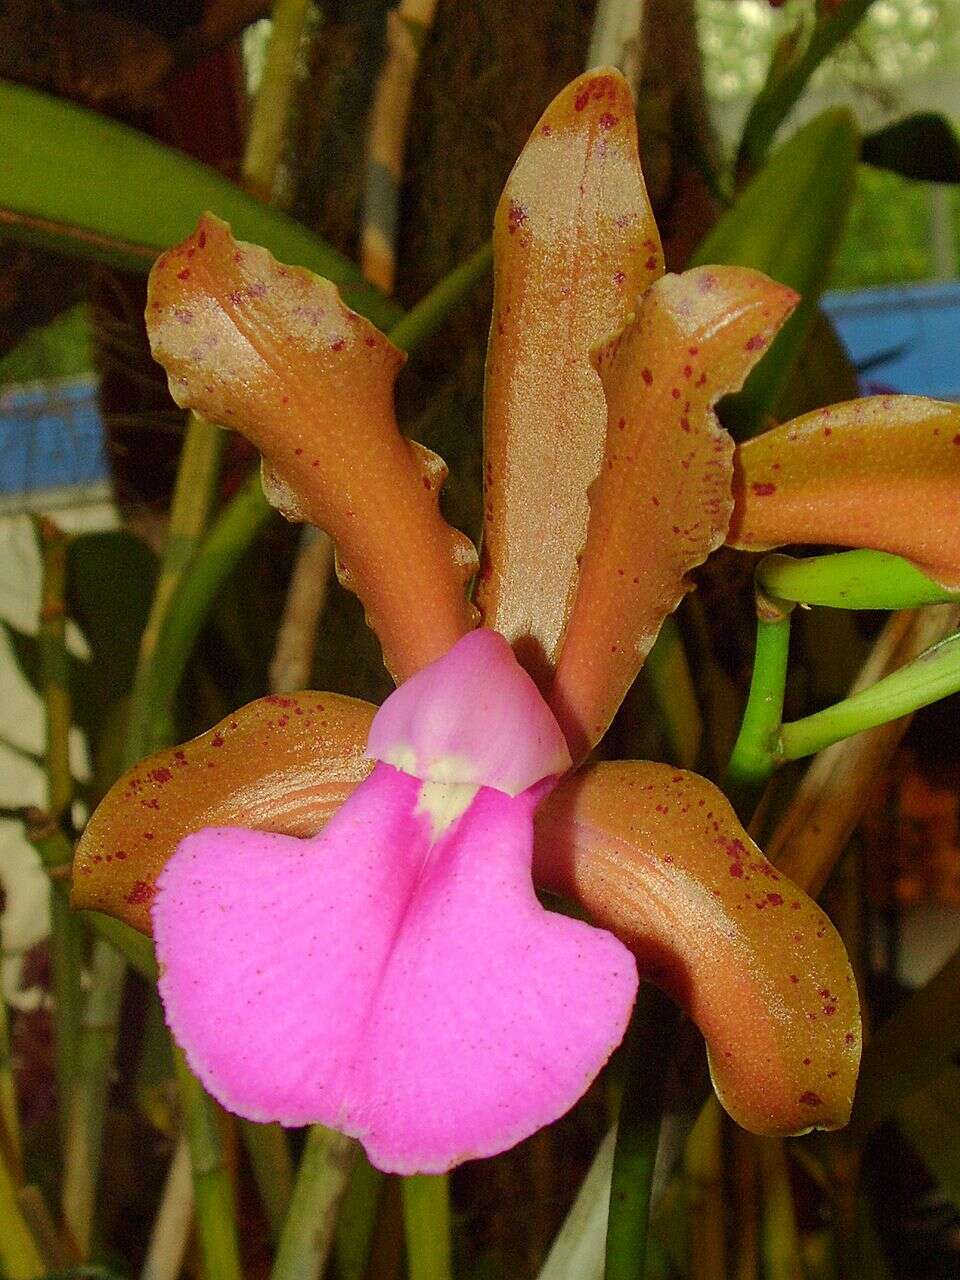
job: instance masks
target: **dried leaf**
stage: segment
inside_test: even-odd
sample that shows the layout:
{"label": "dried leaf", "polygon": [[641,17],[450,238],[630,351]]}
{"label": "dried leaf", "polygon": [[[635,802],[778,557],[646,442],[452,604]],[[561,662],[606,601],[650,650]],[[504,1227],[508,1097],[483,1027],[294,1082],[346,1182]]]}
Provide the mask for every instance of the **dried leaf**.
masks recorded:
{"label": "dried leaf", "polygon": [[712,407],[720,396],[739,387],[797,301],[794,292],[745,267],[708,267],[662,278],[645,296],[635,319],[595,357],[606,397],[608,417],[603,468],[590,493],[590,523],[580,568],[580,580],[550,697],[551,705],[567,735],[575,761],[582,758],[603,734],[651,648],[664,618],[677,607],[687,587],[683,576],[723,541],[731,511],[732,440],[719,426]]}
{"label": "dried leaf", "polygon": [[506,184],[495,218],[495,295],[486,373],[484,565],[477,598],[486,624],[504,634],[539,683],[545,684],[553,667],[576,587],[577,559],[584,544],[588,518],[587,490],[600,468],[606,417],[601,383],[590,361],[590,350],[621,328],[637,299],[663,271],[662,250],[639,164],[634,109],[629,87],[618,71],[606,69],[582,75],[559,94],[536,125]]}
{"label": "dried leaf", "polygon": [[444,523],[438,508],[438,493],[447,471],[439,458],[400,436],[394,416],[393,385],[404,357],[373,325],[343,305],[336,287],[303,269],[280,265],[265,249],[235,241],[226,225],[207,213],[190,239],[162,256],[151,273],[146,321],[154,355],[168,371],[171,392],[178,403],[244,433],[263,454],[266,495],[289,517],[306,519],[327,531],[336,543],[341,580],[361,598],[392,673],[400,680],[441,655],[473,624],[473,611],[465,598],[465,585],[477,567],[474,549],[467,539]]}
{"label": "dried leaf", "polygon": [[860,1020],[856,985],[840,938],[822,910],[769,863],[741,826],[724,796],[706,780],[666,765],[622,761],[593,766],[566,780],[538,811],[535,875],[539,885],[581,901],[594,923],[610,929],[636,952],[640,971],[678,1000],[705,1035],[717,1094],[735,1121],[755,1133],[785,1134],[844,1125],[850,1113],[860,1053]]}
{"label": "dried leaf", "polygon": [[960,406],[913,396],[882,396],[856,400],[815,411],[773,429],[738,447],[735,460],[735,508],[728,537],[730,546],[758,551],[792,543],[815,543],[868,548],[900,554],[948,589],[960,589]]}
{"label": "dried leaf", "polygon": [[106,912],[149,934],[150,907],[157,875],[183,836],[207,826],[238,824],[295,835],[314,834],[373,767],[362,755],[375,706],[336,694],[305,692],[287,696],[273,695],[248,704],[195,740],[148,757],[119,779],[94,813],[78,844],[73,871],[73,906]]}

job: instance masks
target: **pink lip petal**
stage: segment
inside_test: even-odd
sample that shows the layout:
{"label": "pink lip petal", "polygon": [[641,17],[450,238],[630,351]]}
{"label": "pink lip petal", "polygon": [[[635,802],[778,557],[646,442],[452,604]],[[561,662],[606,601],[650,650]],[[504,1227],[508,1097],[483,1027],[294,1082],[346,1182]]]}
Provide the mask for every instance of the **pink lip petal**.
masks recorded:
{"label": "pink lip petal", "polygon": [[391,1172],[440,1172],[468,1158],[500,1152],[562,1114],[582,1095],[624,1033],[638,980],[632,954],[611,935],[541,909],[531,883],[532,815],[540,788],[515,798],[482,789],[462,817],[433,845],[428,817],[416,813],[421,782],[381,763],[319,835],[309,841],[230,829],[210,829],[184,841],[163,872],[153,915],[167,1019],[202,1082],[226,1107],[252,1118],[295,1125],[318,1121],[360,1137],[376,1165]]}
{"label": "pink lip petal", "polygon": [[484,788],[455,828],[435,846],[396,943],[367,1030],[368,1052],[359,1065],[367,1103],[361,1113],[368,1153],[378,1166],[400,1172],[439,1172],[464,1159],[501,1152],[567,1111],[581,1096],[624,1034],[638,983],[633,955],[609,933],[543,910],[535,896],[531,882],[532,814],[538,793],[512,798]]}
{"label": "pink lip petal", "polygon": [[228,1109],[256,1120],[277,1119],[288,1125],[337,1122],[343,1105],[345,1080],[361,1041],[368,1009],[412,893],[425,843],[423,820],[412,816],[419,782],[382,766],[352,794],[319,835],[306,840],[236,828],[207,828],[181,842],[158,879],[152,919],[161,974],[159,985],[169,1026],[201,1081]]}
{"label": "pink lip petal", "polygon": [[422,779],[492,787],[514,797],[543,778],[564,773],[572,762],[561,730],[529,675],[518,663],[508,642],[496,631],[481,629],[469,633],[441,658],[411,677],[386,700],[374,719],[368,739],[367,756],[390,763]]}

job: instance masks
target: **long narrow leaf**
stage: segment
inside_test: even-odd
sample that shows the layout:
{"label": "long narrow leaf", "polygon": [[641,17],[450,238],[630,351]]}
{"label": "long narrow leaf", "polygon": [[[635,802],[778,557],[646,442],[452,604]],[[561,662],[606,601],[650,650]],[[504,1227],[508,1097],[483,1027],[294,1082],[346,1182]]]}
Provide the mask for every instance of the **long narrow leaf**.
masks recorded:
{"label": "long narrow leaf", "polygon": [[744,126],[738,158],[742,165],[755,168],[762,164],[773,138],[801,95],[814,71],[857,27],[873,0],[847,0],[835,7],[831,15],[819,21],[808,44],[799,57],[782,73],[772,78],[754,101]]}
{"label": "long narrow leaf", "polygon": [[337,283],[349,304],[382,327],[396,321],[401,309],[361,279],[357,268],[311,232],[282,213],[254,199],[217,172],[135,130],[70,103],[10,83],[0,82],[0,228],[0,236],[10,236],[135,270],[148,271],[159,251],[185,238],[207,208],[229,221],[240,235],[265,245],[285,260],[301,264]]}
{"label": "long narrow leaf", "polygon": [[722,416],[738,436],[753,435],[771,414],[816,320],[816,303],[827,281],[831,262],[840,239],[852,193],[859,148],[858,128],[849,112],[837,108],[820,114],[779,149],[697,248],[694,264],[732,264],[756,268],[799,293],[802,301],[745,384],[744,390],[727,403],[731,412]]}

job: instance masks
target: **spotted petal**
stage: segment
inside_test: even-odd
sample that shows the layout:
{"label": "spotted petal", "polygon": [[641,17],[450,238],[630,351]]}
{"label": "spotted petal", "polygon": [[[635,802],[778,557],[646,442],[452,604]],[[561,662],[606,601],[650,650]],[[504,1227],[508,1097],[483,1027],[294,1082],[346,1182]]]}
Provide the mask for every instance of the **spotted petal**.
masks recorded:
{"label": "spotted petal", "polygon": [[715,1089],[726,1110],[746,1129],[760,1134],[792,1134],[814,1127],[836,1129],[849,1119],[860,1054],[861,1031],[856,987],[841,939],[822,910],[768,861],[747,835],[723,795],[704,778],[668,766],[637,761],[596,765],[563,782],[538,812],[535,869],[538,884],[579,900],[596,923],[611,930],[635,951],[640,971],[675,997],[705,1035]]}
{"label": "spotted petal", "polygon": [[466,1159],[500,1152],[563,1113],[581,1096],[623,1034],[638,981],[632,956],[613,936],[540,908],[531,883],[532,819],[538,788],[514,798],[483,788],[463,815],[434,842],[429,815],[417,806],[424,782],[380,763],[318,836],[308,841],[233,829],[210,829],[186,839],[163,872],[153,913],[164,1003],[171,1028],[203,1083],[226,1107],[250,1118],[296,1125],[317,1121],[360,1138],[376,1166],[395,1173],[440,1172]]}
{"label": "spotted petal", "polygon": [[341,580],[361,598],[392,673],[400,680],[440,655],[474,624],[464,587],[477,566],[473,544],[442,521],[437,498],[447,470],[437,455],[402,439],[394,417],[393,386],[404,357],[373,325],[346,307],[332,284],[303,269],[279,264],[266,249],[234,240],[227,225],[207,213],[191,238],[162,256],[151,271],[146,322],[154,356],[168,371],[171,394],[178,403],[245,434],[263,454],[266,495],[290,518],[307,520],[326,530],[336,543]]}
{"label": "spotted petal", "polygon": [[795,543],[824,543],[892,552],[907,558],[948,589],[960,587],[960,406],[913,396],[877,396],[819,409],[760,435],[738,447],[735,462],[735,508],[728,537],[730,545],[752,551]]}
{"label": "spotted petal", "polygon": [[181,839],[205,826],[238,823],[299,836],[314,835],[372,768],[362,749],[376,708],[367,702],[330,693],[302,692],[261,698],[237,710],[199,737],[146,758],[118,779],[93,814],[78,843],[73,866],[72,905],[108,913],[149,934],[150,910],[157,877]]}
{"label": "spotted petal", "polygon": [[600,468],[606,417],[602,387],[590,360],[590,349],[620,329],[641,293],[664,271],[659,237],[640,168],[634,105],[626,79],[612,67],[585,73],[561,91],[541,117],[510,174],[497,209],[494,232],[495,294],[486,372],[485,417],[485,516],[482,573],[477,597],[486,624],[504,634],[541,685],[554,666],[576,586],[578,557],[584,545],[588,518],[587,489]]}
{"label": "spotted petal", "polygon": [[650,649],[665,617],[677,606],[688,587],[684,576],[722,542],[730,519],[733,443],[717,422],[712,408],[719,397],[738,388],[796,303],[794,292],[747,268],[717,266],[665,276],[650,288],[630,325],[595,355],[608,413],[603,466],[590,492],[590,518],[576,595],[549,699],[577,761],[600,739]]}

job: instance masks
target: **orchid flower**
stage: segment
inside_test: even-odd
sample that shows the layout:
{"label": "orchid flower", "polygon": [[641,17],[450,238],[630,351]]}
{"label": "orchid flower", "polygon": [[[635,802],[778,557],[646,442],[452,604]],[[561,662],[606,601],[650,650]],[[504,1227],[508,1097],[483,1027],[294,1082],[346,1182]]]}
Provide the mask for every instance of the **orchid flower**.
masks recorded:
{"label": "orchid flower", "polygon": [[[382,334],[344,306],[332,285],[241,242],[212,215],[153,268],[146,319],[176,402],[245,433],[262,452],[265,489],[285,514],[323,526],[337,543],[339,576],[360,597],[398,687],[379,709],[342,695],[307,693],[259,699],[194,741],[143,761],[116,784],[87,826],[74,863],[74,900],[154,932],[167,1020],[195,1072],[226,1108],[255,1119],[323,1123],[358,1137],[381,1169],[429,1173],[503,1150],[568,1110],[592,1082],[625,1031],[639,975],[673,994],[704,1034],[717,1095],[734,1118],[757,1133],[782,1134],[843,1125],[849,1113],[861,1045],[857,992],[841,941],[823,911],[764,858],[716,787],[689,771],[643,761],[587,764],[668,615],[689,587],[685,575],[724,541],[733,510],[734,447],[712,412],[718,397],[737,389],[795,305],[792,292],[750,269],[713,266],[667,276],[639,165],[633,103],[620,74],[602,70],[577,79],[547,108],[510,176],[496,215],[494,305],[487,370],[484,545],[475,609],[464,590],[478,564],[471,544],[445,524],[437,506],[444,464],[398,433],[391,395],[402,357]],[[543,909],[533,885],[578,901],[591,925]]]}

